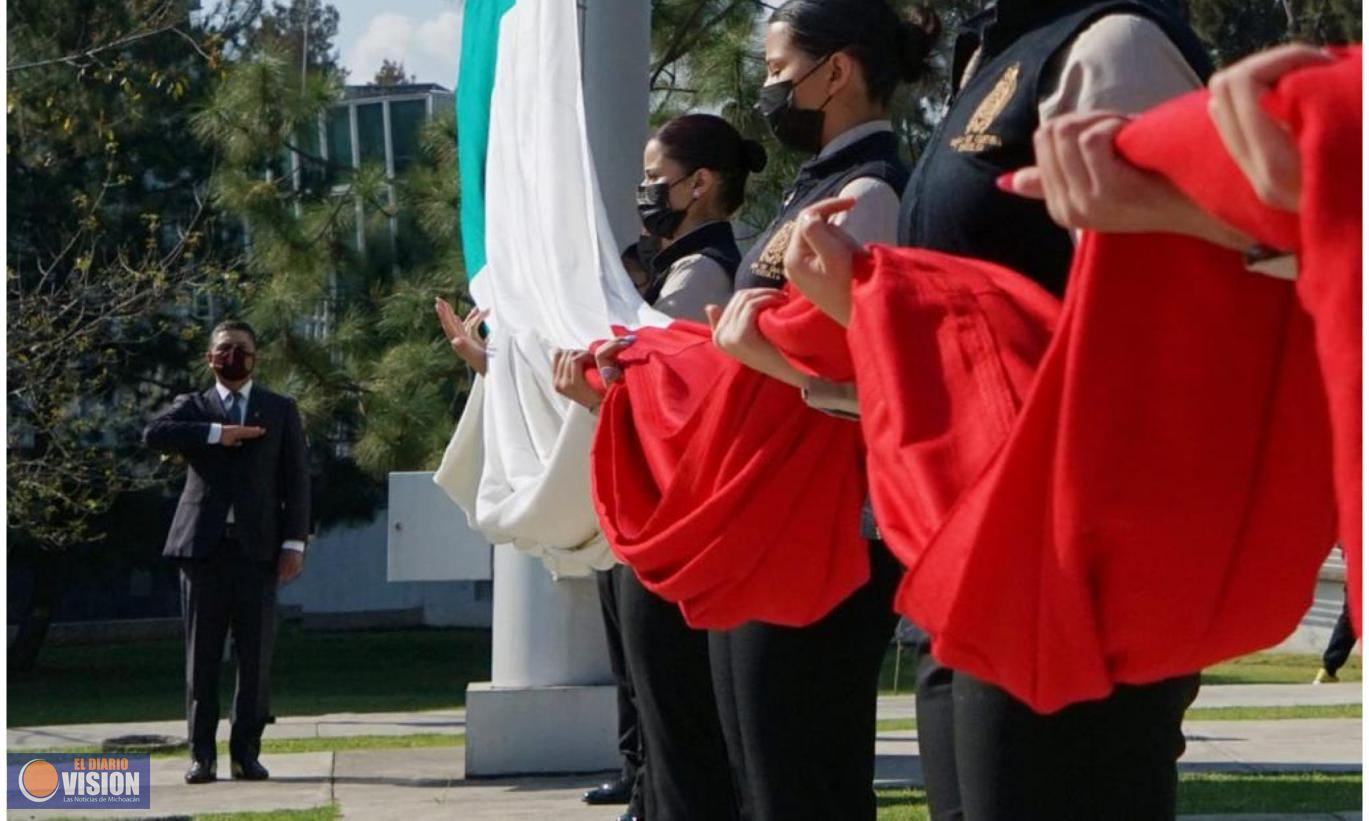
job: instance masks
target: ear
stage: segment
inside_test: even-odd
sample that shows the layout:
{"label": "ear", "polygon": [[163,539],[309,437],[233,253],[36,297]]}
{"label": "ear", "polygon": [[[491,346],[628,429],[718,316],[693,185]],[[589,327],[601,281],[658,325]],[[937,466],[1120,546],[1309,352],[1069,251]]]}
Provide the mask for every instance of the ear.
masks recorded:
{"label": "ear", "polygon": [[848,86],[856,81],[858,67],[856,61],[844,51],[837,51],[829,59],[830,70],[826,94],[835,96]]}
{"label": "ear", "polygon": [[695,199],[706,199],[718,184],[718,178],[713,170],[706,168],[700,168],[695,173],[693,182],[691,186],[691,196]]}

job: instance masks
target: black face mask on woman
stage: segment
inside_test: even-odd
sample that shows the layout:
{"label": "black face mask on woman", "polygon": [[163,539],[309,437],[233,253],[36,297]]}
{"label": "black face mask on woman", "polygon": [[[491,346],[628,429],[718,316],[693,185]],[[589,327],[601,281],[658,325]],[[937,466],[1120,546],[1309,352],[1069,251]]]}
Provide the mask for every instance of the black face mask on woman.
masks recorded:
{"label": "black face mask on woman", "polygon": [[637,208],[642,225],[651,236],[668,240],[673,238],[694,200],[683,209],[673,209],[670,204],[670,191],[676,185],[688,179],[689,174],[671,183],[659,182],[639,185],[637,191]]}
{"label": "black face mask on woman", "polygon": [[785,80],[766,85],[761,89],[756,109],[762,116],[778,141],[789,148],[808,154],[816,154],[821,150],[824,119],[823,110],[831,98],[830,94],[818,109],[802,109],[795,107],[793,94],[795,89],[831,58],[830,54],[824,57],[798,80]]}

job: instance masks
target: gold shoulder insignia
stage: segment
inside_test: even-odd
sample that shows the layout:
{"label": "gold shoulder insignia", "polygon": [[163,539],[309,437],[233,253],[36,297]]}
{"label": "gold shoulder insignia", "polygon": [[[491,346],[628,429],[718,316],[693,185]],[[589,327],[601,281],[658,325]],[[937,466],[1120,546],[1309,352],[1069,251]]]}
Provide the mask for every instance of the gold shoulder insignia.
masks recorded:
{"label": "gold shoulder insignia", "polygon": [[999,146],[1003,143],[998,136],[988,133],[988,129],[1003,111],[1017,90],[1021,67],[1021,63],[1013,63],[1005,69],[993,88],[975,110],[963,134],[951,140],[951,146],[958,151],[968,153],[975,153]]}
{"label": "gold shoulder insignia", "polygon": [[754,274],[771,279],[782,280],[786,279],[784,271],[784,256],[791,237],[795,228],[796,223],[791,220],[776,230],[762,252],[752,264],[751,269]]}

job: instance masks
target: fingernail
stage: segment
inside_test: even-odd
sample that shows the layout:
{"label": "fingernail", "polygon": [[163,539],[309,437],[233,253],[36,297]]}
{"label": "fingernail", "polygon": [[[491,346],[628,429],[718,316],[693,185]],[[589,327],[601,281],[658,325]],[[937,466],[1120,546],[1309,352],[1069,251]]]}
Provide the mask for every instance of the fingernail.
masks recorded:
{"label": "fingernail", "polygon": [[624,345],[629,345],[634,343],[637,341],[637,337],[634,333],[634,335],[628,335],[621,338]]}
{"label": "fingernail", "polygon": [[1014,192],[1014,187],[1013,183],[1016,172],[1009,172],[999,176],[996,180],[996,184],[999,189],[1008,192]]}

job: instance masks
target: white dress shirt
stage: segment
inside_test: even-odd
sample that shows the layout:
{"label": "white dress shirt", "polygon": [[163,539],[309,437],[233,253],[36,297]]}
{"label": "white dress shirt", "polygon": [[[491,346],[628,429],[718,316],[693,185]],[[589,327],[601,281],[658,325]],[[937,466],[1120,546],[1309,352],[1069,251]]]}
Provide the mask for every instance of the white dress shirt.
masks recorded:
{"label": "white dress shirt", "polygon": [[[240,414],[244,425],[247,419],[246,409],[249,402],[252,382],[250,379],[237,390],[242,409],[234,409]],[[223,427],[222,423],[211,423],[208,438],[208,444],[215,445],[221,443]],[[220,382],[216,382],[216,390],[225,409],[229,404],[229,399],[233,392]],[[297,540],[285,540],[282,544],[283,549],[304,552],[305,548],[304,542]],[[226,520],[230,525],[235,522],[234,510],[230,507]]]}

